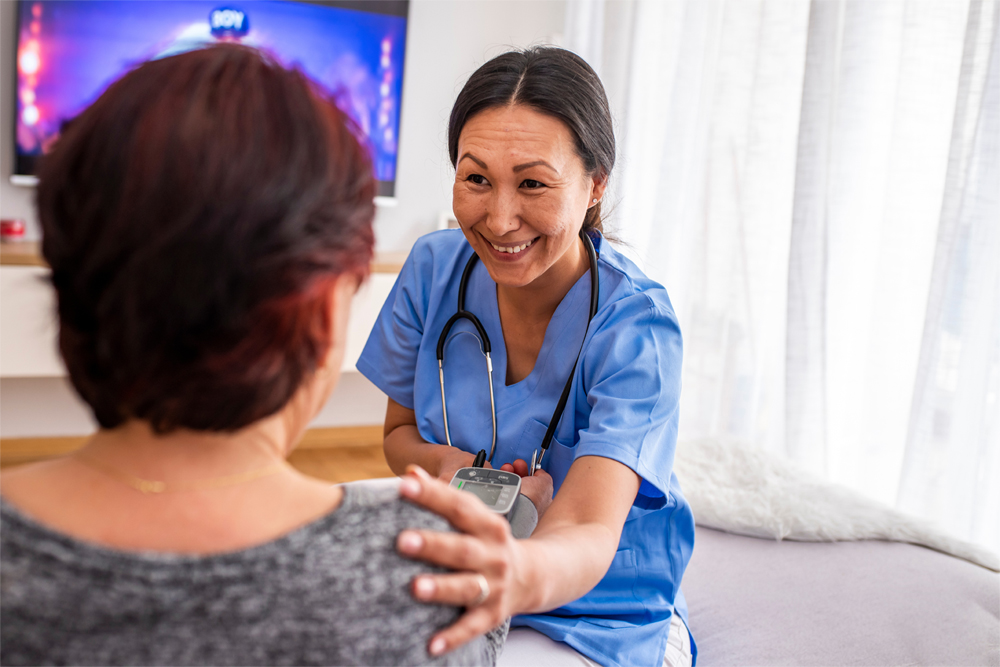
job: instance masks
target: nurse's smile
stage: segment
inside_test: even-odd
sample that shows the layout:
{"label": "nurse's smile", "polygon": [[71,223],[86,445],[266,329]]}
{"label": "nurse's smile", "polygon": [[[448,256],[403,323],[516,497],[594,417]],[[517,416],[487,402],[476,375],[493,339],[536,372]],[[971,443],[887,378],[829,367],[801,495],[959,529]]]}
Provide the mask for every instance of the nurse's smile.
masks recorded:
{"label": "nurse's smile", "polygon": [[515,262],[521,260],[527,256],[527,250],[541,237],[535,237],[523,243],[507,244],[494,243],[491,241],[486,240],[494,250],[497,261],[510,262]]}
{"label": "nurse's smile", "polygon": [[453,198],[454,212],[469,242],[480,257],[495,282],[503,288],[542,287],[554,288],[558,297],[586,270],[587,260],[578,235],[589,205],[603,193],[603,179],[587,174],[576,148],[574,135],[562,121],[521,104],[481,111],[467,121],[460,135]]}

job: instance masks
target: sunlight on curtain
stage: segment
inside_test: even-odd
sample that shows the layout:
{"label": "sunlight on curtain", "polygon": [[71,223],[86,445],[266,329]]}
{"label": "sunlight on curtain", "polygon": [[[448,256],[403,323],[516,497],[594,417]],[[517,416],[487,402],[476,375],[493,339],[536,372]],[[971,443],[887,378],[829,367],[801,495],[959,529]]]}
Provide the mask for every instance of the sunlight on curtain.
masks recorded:
{"label": "sunlight on curtain", "polygon": [[938,231],[931,286],[898,501],[901,508],[944,524],[961,521],[961,533],[995,548],[1000,542],[1000,341],[1000,38],[1000,12],[996,3],[975,3],[970,12],[949,156],[946,195]]}
{"label": "sunlight on curtain", "polygon": [[604,78],[617,118],[620,156],[611,191],[612,225],[646,273],[668,286],[685,335],[681,435],[733,437],[787,456],[811,470],[893,505],[939,522],[946,530],[998,549],[1000,452],[997,397],[1000,327],[997,109],[996,3],[977,0],[817,1],[757,0],[589,0],[568,4],[566,44],[589,60]]}
{"label": "sunlight on curtain", "polygon": [[[810,244],[798,244],[793,232],[791,265],[826,263],[817,282],[799,286],[799,300],[789,302],[789,314],[809,312],[804,328],[788,322],[788,359],[807,350],[811,358],[789,367],[786,389],[789,396],[802,396],[787,410],[788,451],[821,471],[890,504],[895,503],[926,308],[937,226],[941,208],[968,3],[945,2],[824,2],[813,4],[807,58],[793,230],[804,228],[819,236]],[[822,160],[815,174],[803,169],[805,163]],[[813,155],[812,146],[826,144],[825,155]],[[814,415],[821,415],[822,424],[804,423]]]}

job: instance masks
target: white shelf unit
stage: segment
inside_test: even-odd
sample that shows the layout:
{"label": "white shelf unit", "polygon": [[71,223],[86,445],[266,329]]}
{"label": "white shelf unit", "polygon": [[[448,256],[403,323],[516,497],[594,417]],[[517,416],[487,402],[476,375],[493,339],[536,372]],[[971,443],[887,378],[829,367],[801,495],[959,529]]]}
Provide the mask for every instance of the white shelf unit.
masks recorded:
{"label": "white shelf unit", "polygon": [[[57,350],[57,328],[54,293],[46,278],[48,269],[36,266],[0,266],[0,378],[37,378],[66,376],[66,371]],[[395,273],[374,272],[354,297],[342,372],[356,372],[355,366],[380,310],[396,279]]]}

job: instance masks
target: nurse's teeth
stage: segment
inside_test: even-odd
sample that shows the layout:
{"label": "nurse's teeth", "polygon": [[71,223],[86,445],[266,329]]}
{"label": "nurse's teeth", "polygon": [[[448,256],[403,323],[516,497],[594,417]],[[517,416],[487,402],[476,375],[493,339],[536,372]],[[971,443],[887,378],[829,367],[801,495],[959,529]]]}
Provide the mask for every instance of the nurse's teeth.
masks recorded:
{"label": "nurse's teeth", "polygon": [[513,254],[522,251],[533,244],[533,240],[518,246],[509,246],[505,247],[490,243],[497,251],[502,252]]}

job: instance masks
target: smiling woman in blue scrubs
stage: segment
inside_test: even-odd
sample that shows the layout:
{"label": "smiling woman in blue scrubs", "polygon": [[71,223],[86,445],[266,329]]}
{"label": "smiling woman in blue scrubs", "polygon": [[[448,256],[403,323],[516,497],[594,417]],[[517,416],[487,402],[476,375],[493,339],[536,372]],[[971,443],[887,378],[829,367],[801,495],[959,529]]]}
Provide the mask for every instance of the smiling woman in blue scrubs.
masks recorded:
{"label": "smiling woman in blue scrubs", "polygon": [[[456,310],[461,277],[473,253],[479,256],[468,280],[465,308],[478,316],[492,344],[497,437],[493,465],[522,475],[522,491],[538,509],[539,523],[529,539],[515,540],[503,520],[439,484],[423,480],[418,501],[445,515],[466,534],[403,533],[399,547],[409,554],[460,572],[418,578],[413,589],[422,599],[466,605],[466,615],[431,641],[431,652],[446,651],[513,614],[512,627],[529,627],[567,645],[600,665],[682,665],[693,661],[680,582],[694,546],[694,520],[672,470],[677,433],[682,339],[666,290],[646,276],[602,237],[600,204],[616,155],[608,102],[598,75],[577,56],[561,49],[535,48],[498,56],[473,74],[455,102],[449,129],[449,152],[456,171],[452,204],[461,229],[436,232],[419,239],[405,263],[359,361],[357,368],[389,396],[384,445],[388,463],[399,474],[413,463],[446,482],[481,449],[491,450],[493,416],[485,358],[473,325],[458,320],[447,337],[443,366],[451,443],[447,447],[436,351],[439,335]],[[526,463],[542,441],[567,379],[572,375],[568,399],[541,469],[531,476]],[[599,300],[589,327],[590,265],[581,230],[590,238],[598,255]]]}

